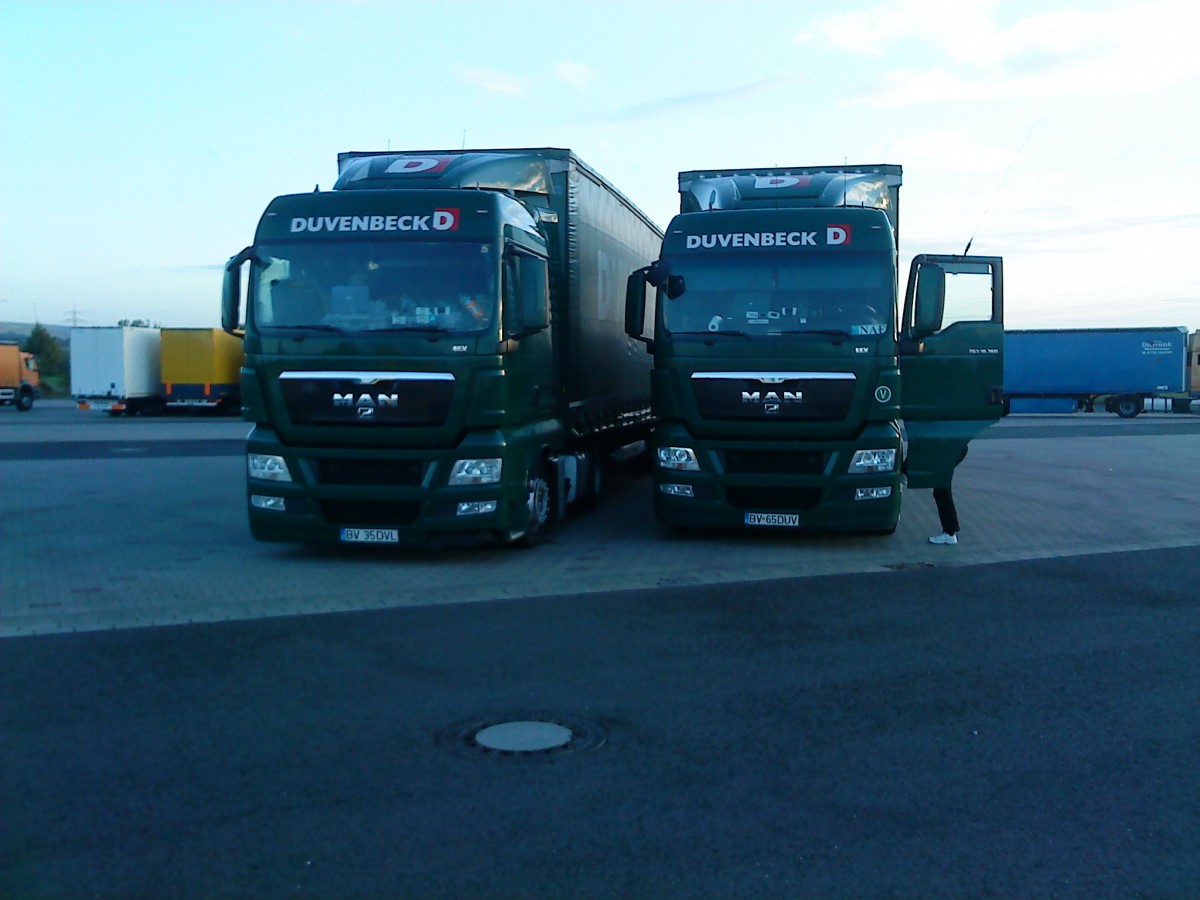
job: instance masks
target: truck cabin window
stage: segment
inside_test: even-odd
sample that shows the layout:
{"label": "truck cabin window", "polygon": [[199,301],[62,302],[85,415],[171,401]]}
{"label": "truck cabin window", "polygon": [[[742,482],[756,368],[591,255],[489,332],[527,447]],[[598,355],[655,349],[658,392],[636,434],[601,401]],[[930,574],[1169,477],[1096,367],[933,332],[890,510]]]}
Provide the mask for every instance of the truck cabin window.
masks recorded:
{"label": "truck cabin window", "polygon": [[674,334],[728,332],[757,336],[778,336],[801,333],[834,331],[853,336],[886,335],[892,333],[894,276],[890,254],[842,252],[831,253],[806,253],[801,259],[794,253],[712,253],[701,256],[681,255],[670,259],[670,273],[684,276],[687,289],[678,299],[660,299],[665,327]]}
{"label": "truck cabin window", "polygon": [[992,271],[990,267],[984,264],[961,263],[942,266],[946,270],[945,297],[943,310],[942,329],[958,322],[989,322],[993,317]]}
{"label": "truck cabin window", "polygon": [[255,324],[260,328],[313,328],[346,333],[381,331],[443,331],[455,333],[481,333],[491,329],[496,307],[497,262],[494,245],[475,243],[419,243],[349,241],[336,243],[295,242],[263,245],[256,249],[264,265],[255,265],[251,288],[251,302]]}

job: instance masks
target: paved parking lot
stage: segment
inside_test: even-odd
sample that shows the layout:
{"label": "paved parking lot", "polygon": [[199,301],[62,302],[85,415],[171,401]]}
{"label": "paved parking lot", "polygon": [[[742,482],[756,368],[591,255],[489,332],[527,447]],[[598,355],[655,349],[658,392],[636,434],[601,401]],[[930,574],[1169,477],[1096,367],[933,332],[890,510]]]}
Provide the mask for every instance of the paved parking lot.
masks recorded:
{"label": "paved parking lot", "polygon": [[615,479],[601,509],[571,518],[547,543],[531,551],[485,548],[437,552],[364,550],[259,544],[250,537],[244,520],[241,445],[247,426],[240,421],[208,418],[120,419],[78,412],[60,403],[0,425],[0,506],[11,550],[0,558],[0,636],[478,601],[583,592],[756,581],[785,577],[973,564],[1200,545],[1199,502],[1200,417],[1161,415],[1122,421],[1114,416],[1012,416],[985,432],[955,476],[955,493],[964,529],[958,547],[930,547],[925,538],[939,530],[930,491],[911,492],[898,529],[892,537],[781,535],[773,532],[727,535],[677,533],[663,529],[654,521],[647,477],[627,473]]}

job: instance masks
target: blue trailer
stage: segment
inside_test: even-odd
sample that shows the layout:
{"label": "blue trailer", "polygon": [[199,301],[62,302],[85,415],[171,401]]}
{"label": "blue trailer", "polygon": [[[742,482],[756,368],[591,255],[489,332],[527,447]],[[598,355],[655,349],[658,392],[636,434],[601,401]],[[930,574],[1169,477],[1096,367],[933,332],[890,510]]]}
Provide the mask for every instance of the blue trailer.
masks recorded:
{"label": "blue trailer", "polygon": [[1013,401],[1063,399],[1075,401],[1076,408],[1092,412],[1096,401],[1103,398],[1105,409],[1124,417],[1133,417],[1147,408],[1161,408],[1184,412],[1189,410],[1188,385],[1188,330],[1183,327],[1011,330],[1005,332],[1004,385],[1007,408],[1011,409]]}

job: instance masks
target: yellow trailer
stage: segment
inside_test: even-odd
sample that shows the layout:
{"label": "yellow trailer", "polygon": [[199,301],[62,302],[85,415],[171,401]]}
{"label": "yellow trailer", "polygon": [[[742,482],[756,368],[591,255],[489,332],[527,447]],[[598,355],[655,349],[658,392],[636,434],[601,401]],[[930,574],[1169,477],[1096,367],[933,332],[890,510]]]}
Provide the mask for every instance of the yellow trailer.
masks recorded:
{"label": "yellow trailer", "polygon": [[166,407],[188,407],[211,408],[231,414],[241,413],[240,372],[243,360],[242,340],[218,328],[161,328],[161,365],[162,393]]}

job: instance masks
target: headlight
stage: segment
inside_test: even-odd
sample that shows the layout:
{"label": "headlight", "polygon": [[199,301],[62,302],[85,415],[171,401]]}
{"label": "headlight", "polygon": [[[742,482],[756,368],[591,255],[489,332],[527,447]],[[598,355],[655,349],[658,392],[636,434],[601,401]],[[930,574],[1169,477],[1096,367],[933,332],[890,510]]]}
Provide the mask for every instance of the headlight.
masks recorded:
{"label": "headlight", "polygon": [[856,451],[849,465],[848,472],[852,474],[861,473],[873,473],[893,471],[895,467],[896,449],[862,450]]}
{"label": "headlight", "polygon": [[450,475],[448,483],[452,486],[494,484],[500,482],[502,470],[502,458],[488,458],[486,459],[462,459],[455,462]]}
{"label": "headlight", "polygon": [[293,482],[285,460],[281,456],[265,454],[247,453],[247,470],[250,478],[278,482]]}
{"label": "headlight", "polygon": [[695,453],[691,448],[681,447],[659,447],[657,451],[658,463],[662,468],[679,471],[699,471],[700,467]]}

